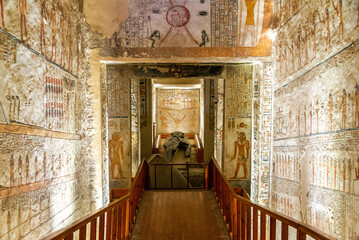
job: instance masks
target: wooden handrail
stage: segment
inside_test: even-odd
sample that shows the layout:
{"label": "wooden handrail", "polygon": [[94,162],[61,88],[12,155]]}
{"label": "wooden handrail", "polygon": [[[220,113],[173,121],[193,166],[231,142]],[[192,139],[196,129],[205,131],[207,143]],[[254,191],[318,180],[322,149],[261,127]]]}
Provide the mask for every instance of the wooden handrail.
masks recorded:
{"label": "wooden handrail", "polygon": [[87,225],[90,225],[90,231],[89,233],[90,239],[98,239],[102,240],[106,239],[129,239],[129,234],[132,228],[136,213],[136,210],[140,202],[142,193],[143,193],[144,189],[148,187],[148,163],[143,159],[129,190],[128,194],[91,214],[88,215],[76,221],[72,224],[49,235],[43,238],[43,240],[58,240],[63,239],[68,240],[73,239],[75,232],[79,231],[79,240],[87,239],[86,238]]}
{"label": "wooden handrail", "polygon": [[306,239],[307,234],[315,239],[326,240],[335,239],[330,236],[308,225],[291,218],[283,215],[272,210],[254,203],[249,200],[237,195],[227,179],[222,172],[213,156],[208,165],[208,187],[213,190],[218,200],[230,233],[232,239],[251,239],[253,235],[253,240],[262,239],[266,239],[267,229],[267,215],[269,218],[269,233],[270,239],[276,239],[276,222],[278,221],[282,223],[281,231],[280,235],[282,236],[281,240],[287,240],[289,237],[288,227],[290,226],[297,230],[297,239],[302,240]]}

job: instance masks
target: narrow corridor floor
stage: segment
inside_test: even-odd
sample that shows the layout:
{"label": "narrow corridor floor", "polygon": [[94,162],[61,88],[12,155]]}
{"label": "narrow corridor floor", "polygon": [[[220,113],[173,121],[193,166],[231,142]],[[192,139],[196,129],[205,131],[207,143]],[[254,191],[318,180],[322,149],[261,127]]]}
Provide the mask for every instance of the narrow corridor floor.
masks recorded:
{"label": "narrow corridor floor", "polygon": [[213,192],[204,190],[163,190],[159,191],[145,191],[142,200],[131,236],[131,240],[202,240],[229,240],[230,238],[221,213],[216,202]]}

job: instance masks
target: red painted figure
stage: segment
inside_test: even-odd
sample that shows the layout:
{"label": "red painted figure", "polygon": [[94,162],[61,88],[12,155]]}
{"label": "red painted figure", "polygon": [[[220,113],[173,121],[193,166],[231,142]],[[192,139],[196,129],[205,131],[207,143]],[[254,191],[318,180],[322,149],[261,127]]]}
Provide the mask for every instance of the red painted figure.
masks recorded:
{"label": "red painted figure", "polygon": [[344,36],[344,31],[343,14],[343,7],[342,0],[338,0],[338,4],[336,7],[334,4],[334,0],[332,2],[332,4],[337,14],[338,16],[339,14],[339,40],[343,40]]}
{"label": "red painted figure", "polygon": [[0,24],[0,28],[4,29],[5,31],[6,29],[5,28],[4,15],[4,7],[3,0],[0,0],[1,14],[2,26],[2,28]]}
{"label": "red painted figure", "polygon": [[26,21],[27,5],[26,0],[19,0],[20,19],[21,36],[21,40],[26,43],[28,42],[27,35],[27,25]]}
{"label": "red painted figure", "polygon": [[239,171],[240,165],[243,165],[243,168],[244,176],[239,179],[246,179],[247,177],[247,161],[249,158],[249,153],[250,145],[248,140],[246,140],[246,136],[244,132],[239,132],[238,135],[238,140],[234,142],[234,154],[231,160],[234,160],[237,156],[237,163],[234,175],[231,179],[236,179]]}
{"label": "red painted figure", "polygon": [[41,21],[40,38],[40,44],[41,54],[45,56],[46,56],[46,38],[45,31],[46,13],[46,1],[44,0],[40,0],[41,10]]}
{"label": "red painted figure", "polygon": [[57,26],[56,17],[55,3],[53,2],[51,13],[51,19],[50,17],[51,25],[52,41],[51,56],[51,60],[55,62],[56,62],[56,30]]}

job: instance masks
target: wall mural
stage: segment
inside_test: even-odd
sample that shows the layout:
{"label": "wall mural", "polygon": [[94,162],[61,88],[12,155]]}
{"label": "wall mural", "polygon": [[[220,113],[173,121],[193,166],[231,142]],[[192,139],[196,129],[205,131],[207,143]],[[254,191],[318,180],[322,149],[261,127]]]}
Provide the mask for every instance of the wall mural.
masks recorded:
{"label": "wall mural", "polygon": [[224,168],[224,172],[229,179],[250,179],[250,172],[251,154],[250,150],[251,142],[251,121],[252,111],[251,107],[252,99],[252,80],[253,66],[250,64],[242,64],[237,66],[227,66],[227,73],[225,94],[225,139]]}
{"label": "wall mural", "polygon": [[[82,32],[79,19],[74,13],[79,7],[79,3],[71,1],[50,1],[42,0],[38,1],[34,0],[22,0],[18,1],[1,1],[0,7],[1,13],[0,29],[0,59],[4,58],[4,54],[9,58],[14,49],[15,45],[8,41],[3,40],[3,30],[8,35],[32,49],[39,54],[62,67],[68,71],[75,74],[79,73],[80,60],[84,54],[84,48]],[[11,61],[16,61],[16,57],[12,57]],[[1,51],[4,47],[6,51]]]}
{"label": "wall mural", "polygon": [[[272,169],[273,178],[271,194],[272,206],[283,213],[288,214],[340,239],[355,239],[359,238],[358,211],[356,205],[359,200],[359,183],[358,176],[359,168],[358,164],[359,154],[358,148],[359,134],[358,116],[359,112],[359,80],[358,76],[359,56],[359,44],[355,42],[342,51],[283,87],[277,89],[274,94],[275,98],[274,106],[274,153]],[[351,2],[343,2],[343,7]]]}
{"label": "wall mural", "polygon": [[265,63],[262,65],[255,65],[254,87],[253,96],[254,96],[253,103],[253,138],[252,147],[253,151],[252,156],[252,168],[251,199],[263,205],[268,206],[270,195],[270,164],[272,157],[271,145],[272,141],[272,132],[271,128],[272,124],[272,79],[273,69],[271,63]]}
{"label": "wall mural", "polygon": [[109,157],[110,179],[110,188],[127,187],[130,181],[128,181],[131,177],[131,141],[130,96],[130,88],[129,71],[126,69],[122,69],[115,67],[107,67],[107,80],[106,84],[107,94],[108,129],[108,151]]}
{"label": "wall mural", "polygon": [[[359,21],[359,2],[351,0],[344,1],[340,0],[316,1],[310,1],[306,0],[302,1],[296,0],[295,1],[289,0],[281,1],[277,0],[276,3],[280,20],[281,27],[278,32],[278,40],[274,43],[276,59],[276,77],[277,81],[282,81],[287,77],[297,72],[303,73],[312,67],[324,60],[325,57],[340,50],[359,37],[358,24],[352,24]],[[300,15],[296,13],[300,10]]]}
{"label": "wall mural", "polygon": [[266,34],[269,29],[269,24],[272,13],[273,2],[270,0],[242,0],[238,1],[230,0],[225,0],[221,1],[217,0],[192,1],[182,0],[163,0],[159,1],[147,0],[131,0],[127,20],[121,24],[111,38],[106,39],[106,44],[110,54],[121,48],[129,49],[132,48],[166,48],[171,47],[176,48],[180,47],[203,48],[213,47],[236,48],[241,49],[243,54],[251,54],[246,52],[247,47],[255,49],[252,54],[259,54],[264,51],[270,50],[271,46],[271,41]]}
{"label": "wall mural", "polygon": [[171,133],[176,131],[180,131],[186,133],[194,133],[199,134],[200,122],[200,89],[157,89],[157,120],[158,124],[157,129],[158,133]]}

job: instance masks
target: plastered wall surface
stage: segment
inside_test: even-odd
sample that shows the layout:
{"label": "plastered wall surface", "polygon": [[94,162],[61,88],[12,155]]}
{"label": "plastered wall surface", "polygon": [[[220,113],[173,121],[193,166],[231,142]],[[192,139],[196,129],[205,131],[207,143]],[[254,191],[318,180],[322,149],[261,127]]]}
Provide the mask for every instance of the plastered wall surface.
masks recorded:
{"label": "plastered wall surface", "polygon": [[176,131],[180,131],[186,133],[192,133],[199,134],[200,114],[200,89],[187,90],[183,89],[157,89],[157,112],[158,134],[163,133],[171,133]]}
{"label": "plastered wall surface", "polygon": [[[262,56],[270,56],[272,41],[270,37],[270,21],[272,14],[273,0],[248,0],[234,1],[230,0],[222,1],[216,0],[194,1],[177,0],[145,1],[134,0],[129,3],[126,13],[120,12],[113,17],[113,22],[104,29],[117,28],[110,37],[107,33],[101,45],[105,46],[101,52],[102,56],[146,58],[151,57],[211,57]],[[95,28],[99,25],[92,19],[97,14],[87,14],[87,20]],[[126,20],[118,24],[118,20],[125,17]],[[108,18],[103,17],[104,22],[108,22]]]}
{"label": "plastered wall surface", "polygon": [[329,0],[327,1],[295,1],[291,4],[287,1],[275,1],[276,13],[279,18],[277,39],[274,44],[275,72],[274,99],[274,133],[271,192],[271,208],[309,224],[339,239],[355,239],[359,238],[358,209],[359,204],[358,167],[359,155],[358,151],[359,95],[358,63],[359,5],[357,1],[343,1]]}
{"label": "plastered wall surface", "polygon": [[42,1],[22,0],[20,1],[1,1],[0,10],[0,153],[0,239],[38,239],[51,232],[68,224],[103,204],[100,178],[101,170],[89,152],[93,135],[91,96],[87,91],[87,79],[89,74],[86,68],[86,41],[88,30],[82,17],[82,1]]}
{"label": "plastered wall surface", "polygon": [[[253,68],[253,64],[241,64],[237,66],[227,66],[227,77],[225,83],[225,99],[224,138],[224,172],[228,179],[239,179],[250,180],[251,154],[251,148],[252,106],[252,88]],[[246,189],[248,189],[248,183],[246,183]]]}

